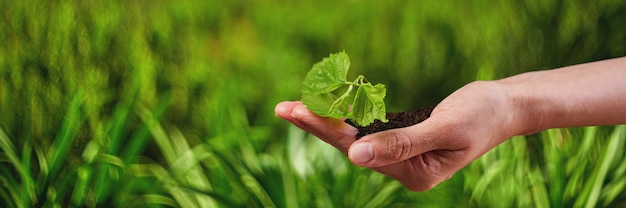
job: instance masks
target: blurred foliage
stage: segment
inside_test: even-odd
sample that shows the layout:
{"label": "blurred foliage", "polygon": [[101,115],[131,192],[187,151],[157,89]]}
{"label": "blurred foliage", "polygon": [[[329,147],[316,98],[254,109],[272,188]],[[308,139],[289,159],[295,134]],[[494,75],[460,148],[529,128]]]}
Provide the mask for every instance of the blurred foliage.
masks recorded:
{"label": "blurred foliage", "polygon": [[[543,133],[526,140],[515,139],[506,143],[444,184],[427,193],[411,193],[379,174],[352,166],[341,155],[273,116],[273,107],[278,101],[299,99],[300,83],[311,65],[331,53],[346,50],[352,61],[351,74],[364,74],[373,82],[388,85],[387,107],[391,111],[401,111],[435,104],[456,89],[471,81],[495,79],[531,70],[540,70],[626,55],[626,2],[614,0],[590,1],[372,1],[353,0],[287,1],[283,0],[251,1],[192,0],[154,1],[0,0],[0,93],[1,189],[2,207],[56,205],[94,206],[151,204],[170,206],[326,206],[411,206],[415,203],[422,205],[454,206],[541,205],[543,199],[552,205],[609,206],[624,199],[624,149],[604,149],[610,144],[623,146],[623,128],[575,129]],[[578,157],[582,162],[567,162],[566,169],[553,169],[552,160],[562,163]],[[551,147],[547,141],[563,137],[561,146]],[[581,201],[571,194],[585,189]],[[574,164],[587,167],[576,173]],[[488,164],[504,164],[496,170]],[[584,183],[587,176],[595,180]]]}

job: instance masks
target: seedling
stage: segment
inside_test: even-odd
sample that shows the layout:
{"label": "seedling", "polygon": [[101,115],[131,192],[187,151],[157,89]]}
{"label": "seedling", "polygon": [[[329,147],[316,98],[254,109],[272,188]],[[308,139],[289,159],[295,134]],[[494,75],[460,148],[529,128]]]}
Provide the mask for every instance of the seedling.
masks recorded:
{"label": "seedling", "polygon": [[[381,84],[374,85],[367,81],[363,75],[359,75],[354,81],[347,81],[347,75],[350,64],[348,55],[344,52],[340,52],[335,54],[331,54],[320,62],[316,63],[308,73],[303,81],[302,98],[302,102],[306,105],[308,109],[320,116],[336,118],[346,118],[354,122],[360,126],[368,126],[376,120],[387,123],[385,104],[383,100],[386,94],[386,90],[385,85]],[[356,87],[356,94],[353,93]]]}
{"label": "seedling", "polygon": [[[360,75],[353,81],[347,81],[346,77],[350,64],[348,56],[345,52],[334,53],[314,65],[305,78],[302,91],[302,102],[306,105],[308,109],[320,116],[336,118],[347,118],[346,122],[358,129],[358,133],[354,136],[358,139],[366,135],[390,129],[407,127],[421,122],[427,119],[431,113],[434,107],[424,107],[414,110],[395,113],[387,113],[384,101],[383,100],[386,94],[386,87],[382,84],[378,84],[374,85],[366,81],[364,76]],[[356,92],[353,96],[353,94],[356,87]]]}

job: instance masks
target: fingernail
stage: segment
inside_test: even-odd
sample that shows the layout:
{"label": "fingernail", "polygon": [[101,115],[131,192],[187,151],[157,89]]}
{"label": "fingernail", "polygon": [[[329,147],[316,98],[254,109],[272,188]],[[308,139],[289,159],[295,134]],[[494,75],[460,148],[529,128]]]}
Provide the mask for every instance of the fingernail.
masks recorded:
{"label": "fingernail", "polygon": [[373,159],[374,155],[374,151],[373,146],[371,142],[363,142],[355,144],[349,149],[349,158],[358,163],[364,163],[369,161]]}
{"label": "fingernail", "polygon": [[295,118],[299,118],[304,114],[306,110],[306,106],[302,105],[299,105],[293,108],[292,112],[291,116]]}
{"label": "fingernail", "polygon": [[280,117],[280,115],[285,115],[286,111],[286,108],[282,105],[281,104],[283,103],[280,103],[276,105],[274,111],[274,115],[278,117]]}

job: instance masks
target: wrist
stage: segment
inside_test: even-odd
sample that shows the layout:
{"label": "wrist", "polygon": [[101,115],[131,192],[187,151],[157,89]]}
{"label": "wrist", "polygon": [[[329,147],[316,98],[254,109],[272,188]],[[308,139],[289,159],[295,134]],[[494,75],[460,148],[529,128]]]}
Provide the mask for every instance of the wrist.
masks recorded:
{"label": "wrist", "polygon": [[536,76],[536,72],[528,72],[496,81],[506,93],[512,115],[510,126],[513,136],[518,135],[527,135],[536,133],[545,129],[545,111],[546,105],[542,103],[542,99],[538,99],[537,92],[533,92],[532,87],[530,84],[529,80]]}

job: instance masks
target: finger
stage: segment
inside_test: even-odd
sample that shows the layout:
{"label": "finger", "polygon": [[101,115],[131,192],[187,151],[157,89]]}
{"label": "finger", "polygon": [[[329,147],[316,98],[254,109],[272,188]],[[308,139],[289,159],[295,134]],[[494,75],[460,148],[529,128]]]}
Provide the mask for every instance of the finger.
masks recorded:
{"label": "finger", "polygon": [[370,167],[380,167],[404,161],[430,151],[439,150],[459,150],[466,144],[458,143],[454,143],[451,139],[457,136],[453,130],[447,130],[444,126],[438,125],[436,121],[431,120],[427,120],[423,122],[409,127],[389,130],[368,135],[353,143],[349,150],[348,155],[352,162],[359,166]]}
{"label": "finger", "polygon": [[276,116],[294,123],[299,121],[292,116],[292,112],[294,107],[295,107],[303,104],[299,101],[284,101],[279,103],[278,103],[275,108],[275,112]]}
{"label": "finger", "polygon": [[299,105],[294,108],[292,113],[294,117],[305,125],[310,131],[321,139],[339,149],[346,154],[350,145],[356,140],[355,136],[357,132],[357,129],[338,119],[328,118],[319,116],[307,109],[305,105]]}
{"label": "finger", "polygon": [[275,115],[290,122],[302,129],[308,132],[312,131],[309,127],[294,117],[293,116],[293,109],[297,106],[301,105],[303,104],[299,101],[284,101],[278,104],[277,104],[275,108]]}
{"label": "finger", "polygon": [[308,110],[305,105],[302,105],[301,102],[295,101],[297,102],[282,102],[277,105],[275,111],[278,116],[291,122],[302,129],[311,133],[326,142],[334,146],[346,154],[349,146],[355,141],[355,137],[357,130],[353,127],[338,119],[321,117]]}

